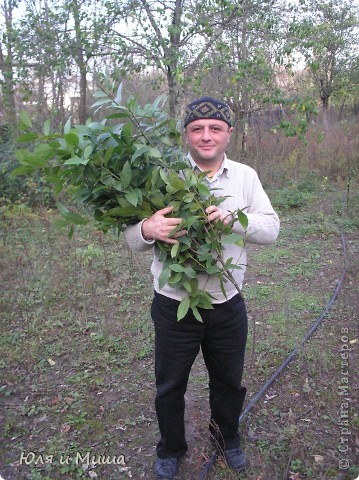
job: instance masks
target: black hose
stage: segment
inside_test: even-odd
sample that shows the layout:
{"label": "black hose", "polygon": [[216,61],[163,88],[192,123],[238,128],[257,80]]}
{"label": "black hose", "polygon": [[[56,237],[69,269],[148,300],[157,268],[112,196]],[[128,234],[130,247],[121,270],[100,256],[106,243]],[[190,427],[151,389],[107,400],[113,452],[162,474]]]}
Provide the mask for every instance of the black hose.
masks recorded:
{"label": "black hose", "polygon": [[318,327],[329,311],[337,297],[342,287],[347,268],[346,254],[347,255],[345,236],[341,232],[341,238],[344,256],[345,256],[344,265],[342,273],[332,297],[320,316],[312,326],[296,348],[292,351],[272,376],[263,386],[260,390],[252,399],[240,416],[239,419],[239,425],[245,417],[279,375],[290,362],[300,349],[309,339]]}
{"label": "black hose", "polygon": [[[238,424],[242,423],[244,419],[257,402],[263,396],[265,392],[272,384],[301,348],[309,339],[318,327],[329,311],[336,299],[343,285],[343,284],[347,269],[347,253],[346,242],[344,234],[340,232],[344,256],[344,265],[341,276],[334,292],[330,300],[323,311],[320,317],[315,322],[303,338],[300,343],[288,356],[280,366],[252,399],[239,417]],[[218,455],[214,453],[209,460],[203,467],[197,480],[205,480],[208,473],[215,463]]]}

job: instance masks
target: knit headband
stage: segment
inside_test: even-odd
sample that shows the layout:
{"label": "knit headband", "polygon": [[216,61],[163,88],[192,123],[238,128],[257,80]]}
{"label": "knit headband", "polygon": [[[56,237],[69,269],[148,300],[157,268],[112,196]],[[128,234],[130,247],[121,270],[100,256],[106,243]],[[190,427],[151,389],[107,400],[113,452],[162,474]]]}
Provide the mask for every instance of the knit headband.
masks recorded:
{"label": "knit headband", "polygon": [[193,101],[187,105],[184,118],[184,128],[191,122],[200,119],[214,119],[221,120],[225,122],[231,127],[231,116],[229,108],[226,104],[216,99],[211,97],[206,96],[199,99]]}

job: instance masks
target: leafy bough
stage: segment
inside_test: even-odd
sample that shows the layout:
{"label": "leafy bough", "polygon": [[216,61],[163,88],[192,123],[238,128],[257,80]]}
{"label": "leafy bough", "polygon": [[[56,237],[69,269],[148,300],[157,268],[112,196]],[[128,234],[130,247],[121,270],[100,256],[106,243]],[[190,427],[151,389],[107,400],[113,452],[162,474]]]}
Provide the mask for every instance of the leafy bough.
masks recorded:
{"label": "leafy bough", "polygon": [[121,88],[115,98],[102,91],[97,94],[99,98],[95,106],[107,105],[112,112],[99,122],[88,121],[85,125],[72,126],[69,120],[65,126],[63,134],[51,133],[49,121],[45,122],[42,133],[32,132],[32,121],[26,112],[21,113],[20,122],[23,133],[16,139],[20,143],[29,143],[30,147],[17,149],[16,154],[20,166],[14,170],[14,175],[33,174],[38,168],[42,170],[46,179],[54,185],[54,195],[65,192],[75,201],[71,210],[59,203],[59,208],[64,222],[70,226],[69,235],[73,236],[74,226],[87,223],[88,219],[76,212],[76,205],[83,204],[95,221],[96,228],[105,232],[113,228],[120,232],[127,226],[138,222],[167,206],[173,206],[172,216],[183,218],[182,223],[170,233],[185,229],[186,233],[173,245],[156,241],[157,254],[164,267],[159,278],[160,288],[167,284],[175,289],[184,288],[187,294],[179,305],[177,316],[179,321],[191,310],[196,318],[201,321],[199,308],[212,309],[212,296],[198,287],[198,274],[217,275],[222,291],[225,296],[225,283],[229,281],[241,292],[232,275],[233,269],[243,268],[230,259],[223,261],[224,243],[242,245],[244,241],[243,235],[232,232],[233,223],[239,222],[246,231],[248,219],[241,209],[229,213],[231,220],[226,226],[222,221],[208,223],[205,209],[211,205],[220,205],[225,198],[212,193],[204,180],[206,172],[196,173],[182,153],[181,136],[174,122],[168,119],[163,109],[164,97],[160,97],[153,103],[141,107],[132,96],[125,105],[121,105]]}

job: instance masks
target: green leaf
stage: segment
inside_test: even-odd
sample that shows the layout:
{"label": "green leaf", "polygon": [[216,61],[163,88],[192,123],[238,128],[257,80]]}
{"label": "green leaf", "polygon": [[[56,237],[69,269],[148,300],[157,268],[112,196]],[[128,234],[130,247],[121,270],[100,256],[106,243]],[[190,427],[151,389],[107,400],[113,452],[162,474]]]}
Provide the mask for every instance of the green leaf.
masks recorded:
{"label": "green leaf", "polygon": [[65,124],[64,129],[64,134],[68,134],[70,132],[71,128],[71,117],[69,117],[69,118]]}
{"label": "green leaf", "polygon": [[158,190],[154,191],[151,191],[149,194],[149,198],[152,204],[159,209],[165,208],[164,197],[162,193]]}
{"label": "green leaf", "polygon": [[93,108],[94,107],[101,106],[105,104],[111,103],[112,101],[112,99],[108,97],[100,99],[90,106]]}
{"label": "green leaf", "polygon": [[114,119],[123,118],[127,118],[129,117],[129,113],[127,109],[123,107],[121,108],[125,111],[121,112],[119,112],[112,114],[106,116],[106,119]]}
{"label": "green leaf", "polygon": [[105,91],[101,90],[96,91],[93,95],[94,97],[99,98],[108,97],[108,95]]}
{"label": "green leaf", "polygon": [[64,165],[85,165],[87,164],[89,160],[87,159],[81,158],[75,155],[75,156],[69,159],[64,162]]}
{"label": "green leaf", "polygon": [[149,148],[148,154],[150,157],[157,158],[161,158],[162,154],[161,153],[158,149],[154,148]]}
{"label": "green leaf", "polygon": [[35,155],[38,159],[40,157],[46,159],[50,159],[54,154],[54,148],[51,146],[47,144],[41,144],[36,146],[33,153],[34,153],[34,157]]}
{"label": "green leaf", "polygon": [[23,110],[20,113],[20,120],[23,125],[24,126],[28,128],[32,128],[32,121],[27,111]]}
{"label": "green leaf", "polygon": [[138,200],[139,202],[138,196],[136,192],[137,191],[130,191],[131,192],[127,192],[125,195],[126,200],[132,205],[133,205],[136,207],[138,204]]}
{"label": "green leaf", "polygon": [[131,217],[134,219],[138,220],[138,221],[149,217],[152,213],[145,210],[141,207],[136,207],[131,205],[131,206],[120,207],[116,207],[112,209],[107,212],[107,215],[111,216],[120,217],[126,217],[130,218]]}
{"label": "green leaf", "polygon": [[80,215],[76,213],[70,212],[64,205],[60,204],[57,204],[58,208],[63,218],[68,222],[75,225],[84,225],[88,223],[88,220]]}
{"label": "green leaf", "polygon": [[11,175],[11,177],[15,177],[20,175],[29,174],[34,172],[34,168],[32,166],[26,165],[22,165],[12,170]]}
{"label": "green leaf", "polygon": [[121,82],[116,93],[115,101],[117,104],[121,104],[122,98],[122,91],[123,83]]}
{"label": "green leaf", "polygon": [[210,194],[210,191],[208,187],[205,185],[201,183],[198,183],[197,188],[200,195],[203,199],[207,199]]}
{"label": "green leaf", "polygon": [[39,136],[35,133],[31,132],[32,133],[27,133],[20,135],[16,138],[16,142],[18,143],[27,142],[31,142],[35,141],[38,137]]}
{"label": "green leaf", "polygon": [[50,128],[51,124],[49,119],[48,119],[44,122],[43,129],[43,133],[46,137],[47,136],[50,134]]}
{"label": "green leaf", "polygon": [[47,166],[48,162],[48,158],[41,155],[37,156],[27,150],[23,149],[19,150],[15,150],[15,154],[16,157],[22,165],[26,165],[37,168],[43,168]]}
{"label": "green leaf", "polygon": [[177,319],[178,321],[184,318],[188,312],[190,305],[190,301],[189,296],[185,296],[181,301],[178,307],[177,314]]}
{"label": "green leaf", "polygon": [[90,156],[93,150],[93,149],[92,145],[87,145],[84,150],[83,153],[83,157],[84,159],[88,159]]}
{"label": "green leaf", "polygon": [[71,225],[68,232],[68,238],[71,239],[72,239],[74,232],[75,228],[74,230],[74,225]]}
{"label": "green leaf", "polygon": [[196,319],[200,322],[203,323],[203,320],[197,308],[197,307],[194,306],[192,309],[193,314]]}
{"label": "green leaf", "polygon": [[177,173],[171,171],[168,176],[168,179],[171,186],[176,190],[180,190],[185,188],[185,184],[183,180],[181,179]]}
{"label": "green leaf", "polygon": [[198,216],[191,216],[189,217],[184,219],[182,223],[182,228],[187,229],[191,228],[194,224],[198,223],[198,221],[200,217]]}
{"label": "green leaf", "polygon": [[235,244],[238,242],[242,242],[243,240],[243,235],[235,233],[231,233],[231,234],[222,236],[222,243],[225,244]]}
{"label": "green leaf", "polygon": [[237,212],[238,221],[239,221],[242,227],[246,230],[248,227],[248,218],[247,216],[242,210],[238,209]]}
{"label": "green leaf", "polygon": [[177,161],[170,164],[171,168],[176,171],[180,171],[186,168],[188,168],[188,163],[187,163],[183,161]]}
{"label": "green leaf", "polygon": [[142,146],[138,147],[133,155],[132,154],[131,160],[133,161],[137,159],[139,157],[143,155],[149,151],[149,147],[147,146]]}
{"label": "green leaf", "polygon": [[179,272],[172,274],[171,273],[170,279],[169,277],[168,284],[173,288],[179,288],[183,283],[184,275],[185,274]]}
{"label": "green leaf", "polygon": [[170,269],[168,268],[163,268],[159,276],[159,286],[161,289],[166,285],[168,284],[169,277],[171,273]]}
{"label": "green leaf", "polygon": [[224,284],[223,278],[221,278],[220,281],[220,285],[221,291],[224,297],[227,298],[227,294],[225,289]]}
{"label": "green leaf", "polygon": [[197,278],[193,278],[189,279],[186,278],[183,282],[183,286],[190,294],[191,300],[191,304],[190,302],[191,308],[194,304],[194,303],[193,299],[198,297],[196,297],[198,290],[198,282]]}
{"label": "green leaf", "polygon": [[122,185],[125,190],[130,184],[132,175],[131,168],[129,162],[126,162],[124,166],[120,175]]}
{"label": "green leaf", "polygon": [[175,258],[177,255],[179,250],[180,244],[181,243],[177,243],[173,245],[171,249],[171,258]]}
{"label": "green leaf", "polygon": [[211,265],[207,267],[207,273],[210,275],[218,274],[221,270],[220,269],[217,265]]}
{"label": "green leaf", "polygon": [[199,299],[197,306],[201,308],[210,309],[214,309],[211,298],[212,299],[213,298],[209,293],[205,291],[199,290],[197,295]]}
{"label": "green leaf", "polygon": [[181,273],[185,272],[186,268],[178,264],[173,264],[169,266],[170,270],[174,271],[175,272],[181,272]]}
{"label": "green leaf", "polygon": [[183,197],[183,201],[186,203],[190,203],[193,202],[193,201],[195,197],[195,193],[191,192],[189,193],[188,193]]}
{"label": "green leaf", "polygon": [[191,278],[195,278],[196,277],[196,273],[194,269],[191,267],[186,267],[184,271],[184,273],[185,273],[187,277]]}
{"label": "green leaf", "polygon": [[79,145],[79,138],[77,134],[73,132],[71,132],[64,135],[64,138],[69,145],[76,147]]}

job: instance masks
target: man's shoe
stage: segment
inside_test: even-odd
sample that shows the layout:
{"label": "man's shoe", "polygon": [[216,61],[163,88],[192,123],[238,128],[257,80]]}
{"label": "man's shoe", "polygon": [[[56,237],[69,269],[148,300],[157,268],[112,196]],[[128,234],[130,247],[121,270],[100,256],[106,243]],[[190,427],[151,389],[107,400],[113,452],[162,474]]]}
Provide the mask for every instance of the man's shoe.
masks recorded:
{"label": "man's shoe", "polygon": [[156,479],[167,480],[173,480],[177,471],[178,465],[178,459],[176,458],[166,458],[164,459],[158,458],[155,464],[155,469]]}
{"label": "man's shoe", "polygon": [[234,470],[239,471],[243,470],[246,468],[247,462],[246,456],[244,451],[240,448],[234,448],[236,449],[232,449],[226,450],[224,452],[224,457],[227,463],[228,467]]}

